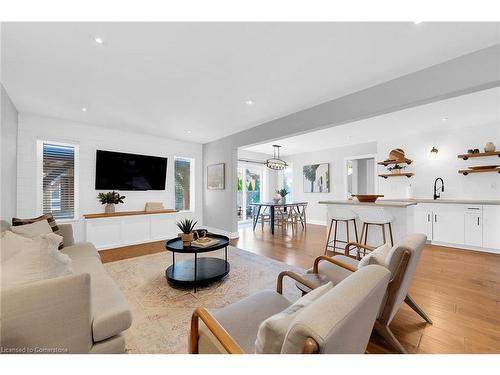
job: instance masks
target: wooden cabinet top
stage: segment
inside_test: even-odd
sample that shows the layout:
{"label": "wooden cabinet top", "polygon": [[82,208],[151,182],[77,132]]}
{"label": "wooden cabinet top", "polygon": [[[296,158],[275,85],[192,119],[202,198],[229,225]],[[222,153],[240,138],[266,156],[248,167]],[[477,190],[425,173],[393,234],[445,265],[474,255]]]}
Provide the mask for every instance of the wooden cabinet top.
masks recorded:
{"label": "wooden cabinet top", "polygon": [[107,218],[112,217],[127,216],[142,215],[159,214],[174,213],[178,212],[177,210],[173,209],[162,209],[164,210],[148,211],[122,211],[111,213],[103,213],[85,214],[82,216],[86,219]]}

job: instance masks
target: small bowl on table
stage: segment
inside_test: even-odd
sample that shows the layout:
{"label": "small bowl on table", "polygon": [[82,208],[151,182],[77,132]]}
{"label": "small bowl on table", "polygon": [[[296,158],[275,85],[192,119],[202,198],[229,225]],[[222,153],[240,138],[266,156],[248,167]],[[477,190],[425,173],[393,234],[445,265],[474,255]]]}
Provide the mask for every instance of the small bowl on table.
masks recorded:
{"label": "small bowl on table", "polygon": [[374,203],[380,197],[384,197],[384,195],[357,195],[353,194],[352,196],[357,198],[359,202],[367,203]]}

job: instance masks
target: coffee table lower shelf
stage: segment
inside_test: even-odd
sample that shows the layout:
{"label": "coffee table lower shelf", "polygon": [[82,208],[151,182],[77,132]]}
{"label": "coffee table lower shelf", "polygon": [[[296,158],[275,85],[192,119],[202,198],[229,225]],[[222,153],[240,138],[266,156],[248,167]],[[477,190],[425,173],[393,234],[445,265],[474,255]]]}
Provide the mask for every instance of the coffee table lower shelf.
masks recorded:
{"label": "coffee table lower shelf", "polygon": [[[201,257],[197,259],[180,261],[168,267],[165,272],[165,275],[168,281],[173,284],[184,287],[195,287],[211,283],[224,277],[230,272],[230,264],[224,259],[209,257]],[[196,278],[195,275],[195,267],[196,269]]]}

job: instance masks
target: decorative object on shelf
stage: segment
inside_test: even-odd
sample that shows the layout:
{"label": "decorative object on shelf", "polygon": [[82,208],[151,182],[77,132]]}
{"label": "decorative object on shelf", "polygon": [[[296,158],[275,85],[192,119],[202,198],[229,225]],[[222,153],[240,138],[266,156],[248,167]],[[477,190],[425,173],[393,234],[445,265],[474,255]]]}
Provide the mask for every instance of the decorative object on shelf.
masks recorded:
{"label": "decorative object on shelf", "polygon": [[371,203],[376,202],[376,200],[380,197],[384,197],[384,195],[359,195],[352,194],[352,197],[356,197],[359,202],[367,202]]}
{"label": "decorative object on shelf", "polygon": [[105,209],[105,213],[111,213],[115,212],[115,204],[124,203],[123,199],[127,198],[125,196],[121,196],[118,192],[113,191],[111,192],[103,193],[99,193],[97,197],[99,200],[101,204],[106,204]]}
{"label": "decorative object on shelf", "polygon": [[430,151],[430,158],[432,159],[436,159],[438,156],[438,152],[439,152],[437,148],[434,145]]}
{"label": "decorative object on shelf", "polygon": [[492,142],[487,142],[485,146],[484,147],[484,151],[487,153],[491,152],[495,152],[496,148],[495,144]]}
{"label": "decorative object on shelf", "polygon": [[406,168],[406,166],[398,165],[400,164],[395,164],[394,166],[386,168],[393,174],[399,174],[403,173],[401,171]]}
{"label": "decorative object on shelf", "polygon": [[476,170],[493,169],[498,167],[500,165],[489,165],[487,166],[470,166],[469,169]]}
{"label": "decorative object on shelf", "polygon": [[468,152],[470,154],[479,154],[480,152],[481,151],[477,148],[475,149],[468,149],[467,153]]}
{"label": "decorative object on shelf", "polygon": [[304,192],[309,193],[328,193],[330,185],[329,176],[329,163],[324,163],[320,164],[316,164],[303,166],[303,182]]}
{"label": "decorative object on shelf", "polygon": [[283,189],[276,190],[276,193],[280,196],[280,200],[281,204],[286,204],[286,194],[287,196],[290,192],[285,188],[281,188]]}
{"label": "decorative object on shelf", "polygon": [[383,161],[377,163],[380,165],[387,166],[387,165],[396,164],[410,164],[414,161],[405,157],[405,151],[399,148],[397,149],[393,149],[389,154],[389,158]]}
{"label": "decorative object on shelf", "polygon": [[162,202],[147,202],[145,205],[145,211],[148,212],[163,210],[164,210],[164,207]]}
{"label": "decorative object on shelf", "polygon": [[280,152],[279,150],[281,146],[279,145],[272,145],[273,149],[273,158],[269,159],[267,159],[266,163],[265,163],[267,167],[273,170],[281,170],[285,169],[288,165],[284,160],[280,159]]}
{"label": "decorative object on shelf", "polygon": [[177,227],[181,230],[182,234],[181,232],[180,236],[184,246],[190,246],[194,238],[193,230],[197,222],[192,219],[188,219],[186,218],[176,223]]}
{"label": "decorative object on shelf", "polygon": [[207,165],[207,190],[225,190],[225,163],[218,163],[220,164]]}

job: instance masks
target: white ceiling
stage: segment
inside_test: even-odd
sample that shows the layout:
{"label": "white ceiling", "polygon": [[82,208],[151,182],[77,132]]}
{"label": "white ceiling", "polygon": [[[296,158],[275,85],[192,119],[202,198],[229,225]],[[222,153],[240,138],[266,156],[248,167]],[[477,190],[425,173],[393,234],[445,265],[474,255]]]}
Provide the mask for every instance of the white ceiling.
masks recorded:
{"label": "white ceiling", "polygon": [[[334,98],[342,96],[500,42],[499,23],[407,23],[3,23],[2,28],[2,78],[5,87],[19,111],[39,114],[204,143]],[[104,39],[104,45],[95,44],[95,35]],[[244,104],[249,98],[256,103],[251,106]]]}
{"label": "white ceiling", "polygon": [[279,140],[244,148],[249,151],[272,154],[272,144],[281,144],[280,154],[284,156],[302,153],[306,150],[320,150],[368,142],[379,141],[388,134],[393,134],[397,131],[398,137],[405,137],[424,132],[441,131],[448,129],[459,129],[490,124],[500,128],[500,88],[495,88],[433,103],[363,120]]}

